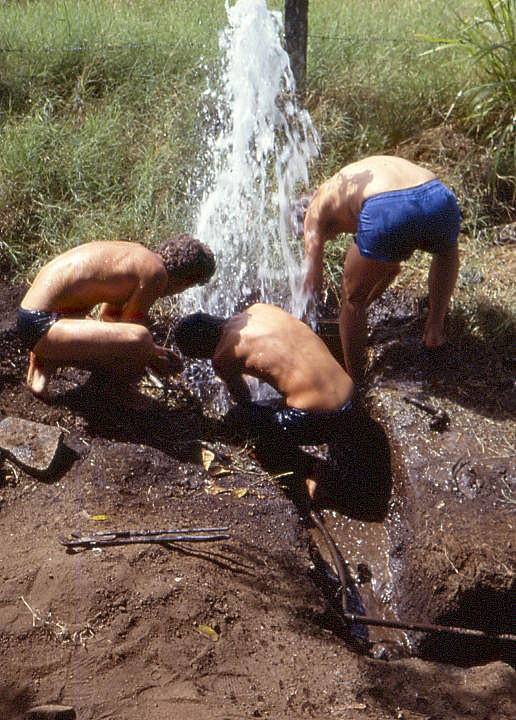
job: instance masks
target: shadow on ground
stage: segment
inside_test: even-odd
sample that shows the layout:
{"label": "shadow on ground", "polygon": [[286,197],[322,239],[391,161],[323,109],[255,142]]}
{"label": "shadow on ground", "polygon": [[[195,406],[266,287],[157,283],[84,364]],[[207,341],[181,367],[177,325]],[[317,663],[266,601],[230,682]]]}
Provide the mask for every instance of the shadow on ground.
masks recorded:
{"label": "shadow on ground", "polygon": [[[372,361],[367,380],[369,385],[414,381],[421,385],[421,389],[437,397],[447,398],[466,409],[472,410],[485,417],[498,420],[507,419],[514,410],[510,396],[514,370],[514,359],[510,353],[510,338],[514,320],[507,311],[486,304],[478,308],[476,323],[479,329],[478,336],[470,332],[470,320],[458,311],[450,313],[447,328],[448,342],[441,348],[434,350],[425,349],[421,341],[427,301],[407,297],[398,291],[390,290],[372,307],[369,315],[370,333],[369,344],[372,348]],[[488,337],[489,328],[505,328],[507,342],[482,340],[479,336]]]}

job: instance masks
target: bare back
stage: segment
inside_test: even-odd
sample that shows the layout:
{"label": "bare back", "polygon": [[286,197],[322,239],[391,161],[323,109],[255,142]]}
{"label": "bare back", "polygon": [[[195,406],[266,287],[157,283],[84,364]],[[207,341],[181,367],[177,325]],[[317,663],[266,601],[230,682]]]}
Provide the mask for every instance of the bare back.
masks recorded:
{"label": "bare back", "polygon": [[262,304],[256,304],[227,321],[223,327],[223,332],[213,357],[214,370],[225,380],[233,373],[248,374],[267,382],[284,396],[287,404],[300,409],[321,412],[333,410],[342,406],[353,394],[353,382],[331,354],[322,340],[306,325],[278,307]]}
{"label": "bare back", "polygon": [[150,305],[163,293],[168,283],[167,273],[158,255],[138,243],[119,241],[101,241],[82,244],[56,257],[41,269],[22,301],[22,308],[51,311],[66,314],[85,314],[100,302],[122,308],[134,297],[141,295],[135,305],[135,317],[145,313]]}
{"label": "bare back", "polygon": [[430,171],[402,158],[394,156],[371,156],[348,165],[320,186],[313,197],[307,212],[305,224],[305,234],[315,229],[328,239],[341,232],[348,232],[352,233],[356,232],[357,219],[364,200],[379,193],[415,187],[435,179],[435,175]]}

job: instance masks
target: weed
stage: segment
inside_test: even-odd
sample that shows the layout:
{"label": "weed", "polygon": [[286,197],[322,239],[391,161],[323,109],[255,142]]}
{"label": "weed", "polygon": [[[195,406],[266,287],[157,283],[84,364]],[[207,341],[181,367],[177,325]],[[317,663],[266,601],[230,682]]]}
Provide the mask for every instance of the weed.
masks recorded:
{"label": "weed", "polygon": [[[452,48],[460,48],[471,62],[472,76],[459,92],[450,110],[465,104],[466,108],[465,119],[489,146],[494,158],[491,185],[494,191],[498,180],[509,180],[512,185],[512,201],[516,196],[516,185],[514,181],[514,163],[516,156],[516,61],[515,0],[479,0],[484,12],[483,16],[463,17],[456,12],[456,34],[452,37],[443,38],[427,37],[439,45],[434,51]],[[508,170],[509,176],[503,174],[504,168]]]}
{"label": "weed", "polygon": [[[221,0],[176,0],[172,3],[137,0],[114,4],[111,0],[35,0],[29,3],[3,3],[0,23],[0,274],[16,281],[29,279],[51,257],[86,240],[129,239],[152,245],[169,233],[192,231],[198,199],[202,191],[197,174],[203,147],[201,120],[216,109],[200,105],[208,71],[217,52],[218,31],[227,21]],[[490,278],[490,291],[499,307],[505,302],[506,285],[489,264],[499,257],[492,246],[501,245],[490,228],[514,221],[509,152],[498,163],[497,197],[487,193],[494,162],[510,141],[509,101],[513,102],[514,53],[509,57],[513,39],[513,14],[500,14],[514,7],[514,0],[456,0],[434,2],[379,0],[359,4],[327,0],[310,4],[306,104],[322,140],[320,155],[310,168],[312,188],[351,161],[375,153],[396,153],[431,167],[457,194],[464,217],[465,270]],[[325,248],[326,291],[337,309],[344,254],[352,238],[343,236]],[[482,316],[481,333],[492,318],[501,329],[506,321],[481,311],[485,286],[465,283],[456,293],[456,303],[472,319]],[[428,258],[416,254],[397,281],[425,292]],[[468,13],[443,54],[429,38],[446,37],[454,11]],[[490,38],[485,53],[468,40],[468,33]],[[476,84],[471,79],[465,57],[476,57]],[[477,23],[479,1],[490,11]],[[269,7],[281,12],[284,0],[270,0]],[[488,75],[490,61],[501,77]]]}

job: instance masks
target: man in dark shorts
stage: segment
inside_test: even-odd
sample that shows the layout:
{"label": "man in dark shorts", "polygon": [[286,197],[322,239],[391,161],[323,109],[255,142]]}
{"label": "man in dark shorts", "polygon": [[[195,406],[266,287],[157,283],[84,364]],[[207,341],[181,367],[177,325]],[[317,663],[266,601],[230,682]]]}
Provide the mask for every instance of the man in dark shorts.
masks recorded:
{"label": "man in dark shorts", "polygon": [[[21,302],[17,323],[18,333],[29,351],[28,386],[35,395],[47,399],[49,379],[59,366],[71,366],[99,372],[123,382],[130,383],[141,377],[146,367],[164,375],[180,372],[182,365],[178,357],[169,350],[156,344],[145,325],[150,307],[158,298],[175,294],[193,285],[207,282],[216,268],[212,252],[197,240],[187,235],[181,235],[164,242],[153,251],[138,243],[122,241],[101,241],[82,244],[58,256],[42,268]],[[100,306],[97,318],[90,317],[90,313],[96,305]]]}
{"label": "man in dark shorts", "polygon": [[[229,428],[267,442],[271,449],[288,445],[313,445],[327,443],[352,443],[367,431],[368,417],[360,406],[353,382],[319,337],[306,325],[278,307],[259,303],[228,319],[197,312],[181,320],[175,329],[175,338],[178,348],[185,356],[211,359],[215,373],[224,381],[232,398],[238,403],[226,416],[226,423]],[[253,402],[244,374],[266,382],[282,395],[280,402]],[[310,497],[314,497],[319,477],[310,476],[306,482]]]}
{"label": "man in dark shorts", "polygon": [[391,156],[373,156],[346,166],[319,187],[309,203],[304,220],[305,264],[304,289],[309,306],[317,300],[322,284],[323,253],[325,242],[343,232],[355,234],[355,241],[347,251],[342,282],[342,302],[340,316],[340,333],[346,369],[357,383],[362,379],[365,365],[364,352],[367,338],[366,310],[370,303],[380,296],[400,271],[400,263],[409,258],[415,249],[427,251],[433,255],[428,279],[429,295],[429,309],[422,340],[428,349],[444,345],[444,318],[457,278],[459,263],[457,239],[460,228],[461,214],[454,194],[438,180],[433,173],[402,158]]}

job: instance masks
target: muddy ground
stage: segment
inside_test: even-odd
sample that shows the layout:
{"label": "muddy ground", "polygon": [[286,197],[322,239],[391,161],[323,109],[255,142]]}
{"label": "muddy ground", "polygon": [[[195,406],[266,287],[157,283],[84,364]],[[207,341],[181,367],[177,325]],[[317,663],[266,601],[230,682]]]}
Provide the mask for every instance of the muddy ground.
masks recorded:
{"label": "muddy ground", "polygon": [[[344,718],[355,720],[475,718],[495,720],[515,717],[514,672],[506,656],[452,664],[445,648],[431,660],[421,659],[421,635],[395,641],[396,651],[374,652],[382,630],[369,650],[353,646],[328,599],[332,583],[324,577],[323,550],[315,544],[295,476],[266,470],[250,447],[231,443],[221,435],[217,416],[207,411],[181,378],[166,391],[146,386],[144,406],[124,403],[111,387],[90,385],[87,373],[64,370],[53,385],[59,399],[51,406],[34,399],[24,386],[26,359],[13,331],[14,312],[22,290],[4,282],[0,284],[0,416],[14,416],[61,427],[67,452],[53,478],[35,479],[8,460],[0,466],[0,658],[0,719],[15,720],[36,704],[57,703],[75,708],[79,720],[171,720],[235,720],[239,718]],[[229,526],[229,539],[203,544],[135,545],[68,551],[58,537],[110,529],[221,527]],[[452,388],[462,408],[473,414],[479,434],[483,424],[507,421],[509,358],[495,363],[485,348],[475,348],[485,377],[489,414],[467,406],[473,395],[457,385],[458,364],[442,365],[439,388]],[[411,333],[420,320],[409,317],[410,304],[397,303],[395,293],[376,317],[378,350],[371,376],[383,389],[382,402],[376,402],[379,417],[390,410],[384,399],[408,369],[398,344],[381,340],[381,323],[391,331],[400,321],[398,308],[403,307]],[[327,523],[344,527],[348,521],[378,530],[399,507],[396,496],[405,481],[398,447],[392,447],[393,483],[381,512],[370,513],[364,496],[349,494],[339,508],[328,498],[321,500]],[[447,611],[456,624],[458,618],[447,605],[433,609],[431,588],[423,597],[405,597],[406,609],[418,613],[427,602],[425,621],[438,621]],[[368,583],[367,572],[375,563],[350,552],[357,583]],[[387,608],[395,595],[391,578],[380,594]],[[399,598],[400,587],[414,588],[414,577],[404,584],[394,578]],[[412,373],[422,372],[412,352]],[[409,524],[397,547],[406,546]],[[420,551],[428,551],[418,527]],[[502,512],[512,510],[509,495]]]}

